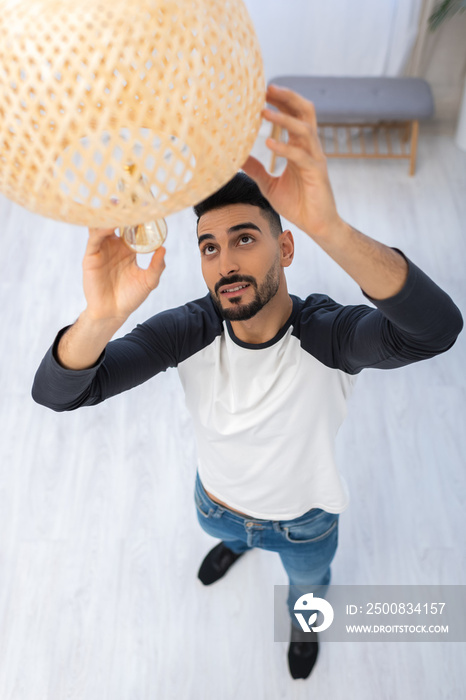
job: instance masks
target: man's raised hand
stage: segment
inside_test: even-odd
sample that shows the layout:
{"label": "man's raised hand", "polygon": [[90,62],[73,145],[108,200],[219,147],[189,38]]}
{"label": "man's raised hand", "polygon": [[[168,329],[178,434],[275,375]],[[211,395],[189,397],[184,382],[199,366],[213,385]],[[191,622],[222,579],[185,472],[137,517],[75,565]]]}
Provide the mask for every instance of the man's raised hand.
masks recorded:
{"label": "man's raised hand", "polygon": [[285,170],[279,177],[273,177],[256,158],[250,156],[241,167],[245,173],[255,180],[261,192],[277,212],[310,236],[318,238],[325,235],[341,222],[337,209],[327,170],[327,159],[318,136],[317,120],[314,104],[292,90],[273,85],[267,88],[266,101],[276,107],[278,111],[264,109],[261,114],[271,122],[288,131],[288,143],[266,139],[266,145],[277,155],[287,159]]}
{"label": "man's raised hand", "polygon": [[163,246],[155,251],[147,269],[138,267],[136,253],[130,249],[120,237],[115,234],[115,229],[89,228],[89,237],[83,262],[83,286],[87,304],[86,315],[93,320],[118,320],[122,323],[142,304],[152,290],[158,286],[165,264],[164,258],[166,250]]}

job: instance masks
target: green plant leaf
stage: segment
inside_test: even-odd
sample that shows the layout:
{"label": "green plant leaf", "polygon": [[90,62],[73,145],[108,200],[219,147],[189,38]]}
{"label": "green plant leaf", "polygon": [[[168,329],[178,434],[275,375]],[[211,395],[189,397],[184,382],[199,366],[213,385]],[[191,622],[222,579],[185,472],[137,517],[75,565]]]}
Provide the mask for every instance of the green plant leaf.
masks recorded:
{"label": "green plant leaf", "polygon": [[443,0],[436,5],[433,12],[428,19],[429,28],[431,32],[435,31],[445,20],[459,12],[464,12],[466,9],[466,0]]}

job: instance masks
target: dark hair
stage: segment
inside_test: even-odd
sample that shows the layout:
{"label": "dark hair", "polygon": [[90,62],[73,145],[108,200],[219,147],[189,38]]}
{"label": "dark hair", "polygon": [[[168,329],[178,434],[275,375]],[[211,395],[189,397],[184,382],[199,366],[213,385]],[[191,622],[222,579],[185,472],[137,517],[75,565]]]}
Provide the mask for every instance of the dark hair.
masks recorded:
{"label": "dark hair", "polygon": [[272,235],[277,238],[283,230],[279,214],[274,210],[268,201],[262,194],[258,186],[252,178],[242,171],[240,171],[220,189],[193,207],[193,211],[198,218],[197,225],[202,215],[210,210],[217,209],[232,204],[241,203],[253,205],[259,207],[262,211],[269,225]]}

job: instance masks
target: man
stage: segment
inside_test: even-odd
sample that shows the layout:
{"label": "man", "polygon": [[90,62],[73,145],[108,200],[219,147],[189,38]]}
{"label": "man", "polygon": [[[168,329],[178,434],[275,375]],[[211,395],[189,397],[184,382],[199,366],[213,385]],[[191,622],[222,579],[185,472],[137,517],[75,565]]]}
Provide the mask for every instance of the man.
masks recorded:
{"label": "man", "polygon": [[[326,159],[319,140],[314,105],[295,92],[270,86],[266,100],[279,108],[276,114],[264,109],[264,116],[288,130],[288,144],[266,141],[271,149],[288,160],[282,176],[272,178],[255,158],[249,157],[238,174],[220,190],[195,207],[202,273],[209,291],[205,297],[156,315],[122,338],[111,341],[112,336],[158,284],[165,265],[163,247],[154,254],[147,270],[138,268],[135,256],[111,230],[91,229],[83,264],[86,307],[76,322],[60,331],[37,371],[32,392],[34,400],[59,412],[93,405],[141,383],[169,367],[177,367],[194,422],[199,456],[195,487],[196,516],[205,531],[221,540],[205,558],[197,575],[206,586],[219,579],[245,550],[258,546],[278,553],[290,580],[288,607],[292,624],[288,660],[292,678],[306,678],[314,666],[318,651],[317,632],[302,632],[293,611],[298,592],[315,591],[324,596],[330,582],[330,565],[337,547],[339,514],[347,508],[348,496],[334,460],[334,441],[358,373],[365,367],[389,369],[430,358],[451,348],[463,326],[462,316],[450,297],[398,249],[390,248],[353,229],[338,215],[328,176]],[[293,261],[294,243],[291,231],[281,229],[280,213],[318,243],[355,280],[372,305],[343,306],[322,294],[312,294],[304,300],[288,293],[284,271]]]}

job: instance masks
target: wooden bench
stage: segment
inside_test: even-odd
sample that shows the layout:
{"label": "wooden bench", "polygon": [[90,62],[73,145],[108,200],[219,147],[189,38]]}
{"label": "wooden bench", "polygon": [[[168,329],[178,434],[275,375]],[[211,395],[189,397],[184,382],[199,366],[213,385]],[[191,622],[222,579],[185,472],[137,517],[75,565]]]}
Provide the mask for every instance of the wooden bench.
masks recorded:
{"label": "wooden bench", "polygon": [[[434,101],[429,83],[425,79],[409,77],[344,77],[324,76],[314,77],[286,75],[273,78],[268,82],[293,90],[312,102],[315,106],[318,125],[318,134],[327,158],[377,158],[410,159],[410,176],[415,174],[418,134],[419,130],[419,120],[432,118],[434,111]],[[273,124],[271,137],[280,141],[283,128]],[[270,170],[274,172],[276,154],[272,154]],[[373,142],[366,143],[366,136],[372,136]],[[380,137],[385,135],[386,143],[380,141]],[[397,131],[400,139],[396,143]],[[269,105],[272,110],[276,107]]]}

